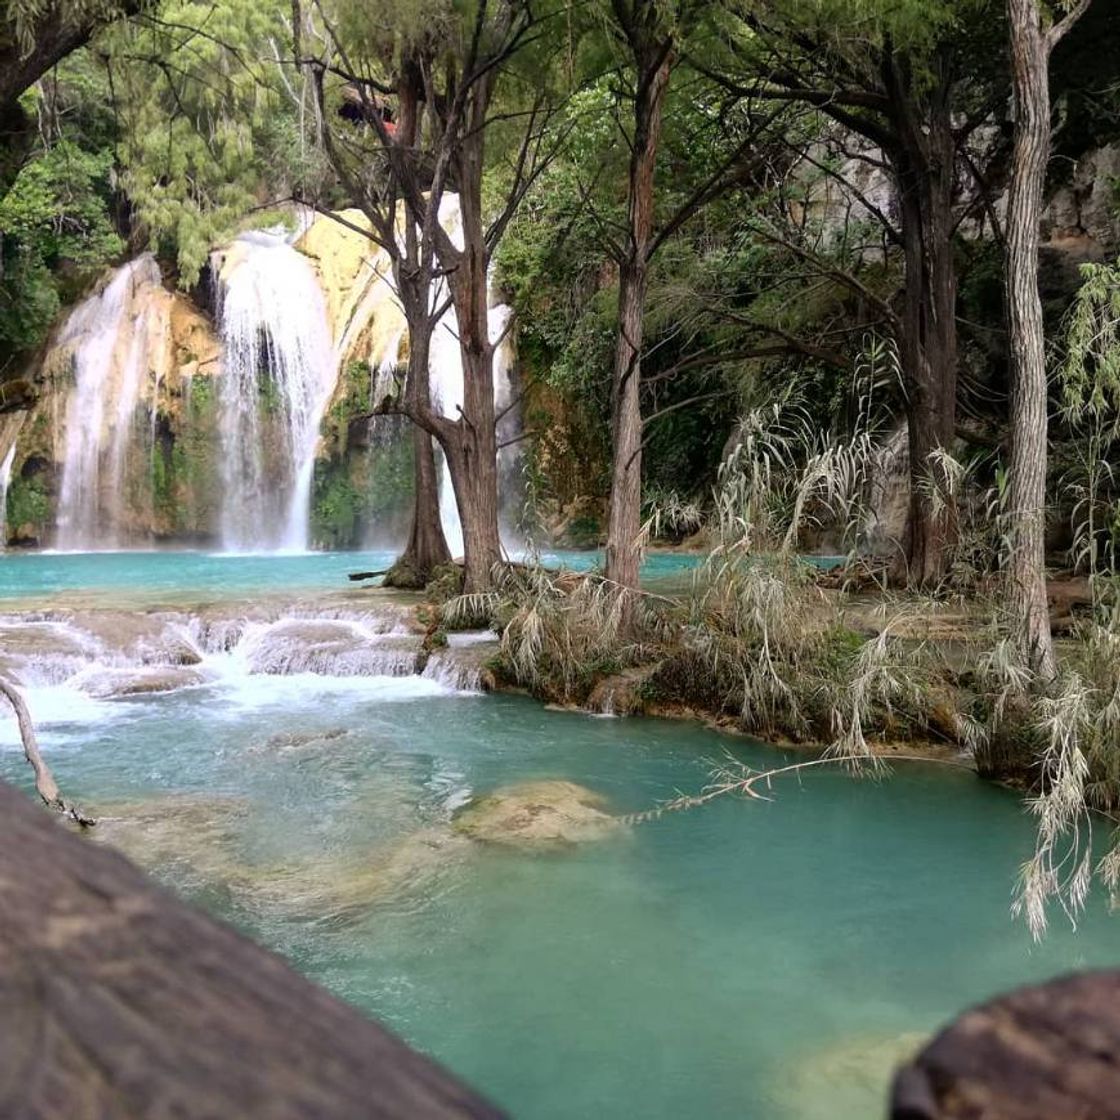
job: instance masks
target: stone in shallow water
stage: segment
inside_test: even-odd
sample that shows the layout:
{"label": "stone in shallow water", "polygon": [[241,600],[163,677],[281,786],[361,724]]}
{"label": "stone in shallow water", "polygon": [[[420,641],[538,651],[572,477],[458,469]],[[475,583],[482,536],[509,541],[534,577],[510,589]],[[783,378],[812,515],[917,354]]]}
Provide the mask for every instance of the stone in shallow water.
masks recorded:
{"label": "stone in shallow water", "polygon": [[518,847],[547,848],[600,840],[622,828],[622,821],[605,811],[605,799],[592,791],[568,781],[542,780],[507,787],[473,801],[456,816],[454,826],[457,831],[477,841]]}
{"label": "stone in shallow water", "polygon": [[[99,823],[88,834],[91,839],[113,845],[140,866],[188,895],[223,891],[240,907],[250,912],[293,918],[349,920],[381,902],[396,903],[409,895],[432,893],[444,876],[452,875],[475,846],[446,826],[429,827],[344,855],[338,851],[306,852],[289,863],[250,859],[246,850],[258,821],[248,799],[215,795],[171,794],[142,800],[93,804],[88,807]],[[293,818],[289,827],[300,828],[301,821]]]}
{"label": "stone in shallow water", "polygon": [[789,1098],[792,1114],[807,1120],[831,1120],[835,1117],[861,1115],[869,1102],[873,1102],[879,1116],[881,1103],[886,1100],[893,1075],[899,1066],[912,1059],[930,1037],[920,1032],[906,1032],[896,1035],[867,1033],[848,1036],[803,1056],[788,1076],[781,1096]]}
{"label": "stone in shallow water", "polygon": [[243,891],[252,880],[252,871],[237,854],[240,836],[250,809],[248,800],[234,796],[170,794],[140,800],[89,804],[89,810],[99,823],[87,834],[91,839],[112,845],[145,870],[155,872],[182,890],[225,888],[235,892]]}
{"label": "stone in shallow water", "polygon": [[364,624],[343,620],[323,620],[284,619],[256,634],[246,642],[249,668],[252,673],[280,675],[311,673],[335,676],[405,676],[415,672],[420,643],[416,637],[373,632]]}
{"label": "stone in shallow water", "polygon": [[420,830],[363,853],[340,859],[337,854],[319,861],[302,862],[292,866],[263,869],[255,875],[248,893],[271,912],[346,920],[382,902],[397,904],[407,896],[432,894],[444,876],[455,874],[462,860],[471,854],[471,841],[443,826]]}
{"label": "stone in shallow water", "polygon": [[341,727],[323,729],[312,729],[304,731],[288,731],[275,733],[261,744],[249,748],[251,753],[285,753],[343,738],[350,734],[349,728]]}

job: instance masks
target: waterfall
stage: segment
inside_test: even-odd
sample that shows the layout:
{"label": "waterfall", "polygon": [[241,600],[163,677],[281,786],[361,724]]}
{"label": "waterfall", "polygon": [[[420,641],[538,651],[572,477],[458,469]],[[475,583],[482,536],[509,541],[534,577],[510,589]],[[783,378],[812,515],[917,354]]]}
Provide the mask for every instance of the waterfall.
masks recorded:
{"label": "waterfall", "polygon": [[0,551],[4,550],[7,544],[7,498],[16,454],[18,437],[25,421],[25,413],[12,413],[0,418],[0,453],[3,457],[0,461]]}
{"label": "waterfall", "polygon": [[269,549],[302,550],[308,548],[311,487],[320,423],[336,383],[338,371],[323,293],[309,261],[278,234],[255,232],[238,237],[222,265],[219,319],[223,350],[223,371],[219,392],[223,487],[222,546],[237,551]]}
{"label": "waterfall", "polygon": [[56,344],[69,349],[75,381],[66,405],[64,446],[58,504],[56,544],[64,550],[118,547],[128,535],[125,471],[129,447],[136,433],[135,417],[148,371],[154,342],[165,337],[167,311],[159,269],[151,254],[145,254],[115,271],[106,286],[74,309]]}
{"label": "waterfall", "polygon": [[16,445],[14,441],[10,446],[0,465],[0,550],[5,549],[7,542],[7,520],[6,516],[7,504],[7,496],[16,449]]}

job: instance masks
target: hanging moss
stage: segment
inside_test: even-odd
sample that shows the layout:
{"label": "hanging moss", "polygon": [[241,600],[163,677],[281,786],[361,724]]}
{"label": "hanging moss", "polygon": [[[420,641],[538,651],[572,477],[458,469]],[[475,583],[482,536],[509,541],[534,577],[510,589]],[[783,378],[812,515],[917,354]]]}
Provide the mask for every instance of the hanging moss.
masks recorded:
{"label": "hanging moss", "polygon": [[[346,442],[339,451],[338,429],[325,428],[326,443],[335,449],[331,458],[317,461],[312,498],[312,530],[315,543],[322,548],[343,549],[359,547],[374,537],[397,537],[403,535],[412,506],[414,491],[411,427],[401,418],[378,418],[371,433],[364,430],[362,442]],[[342,430],[348,430],[351,424],[346,420]]]}

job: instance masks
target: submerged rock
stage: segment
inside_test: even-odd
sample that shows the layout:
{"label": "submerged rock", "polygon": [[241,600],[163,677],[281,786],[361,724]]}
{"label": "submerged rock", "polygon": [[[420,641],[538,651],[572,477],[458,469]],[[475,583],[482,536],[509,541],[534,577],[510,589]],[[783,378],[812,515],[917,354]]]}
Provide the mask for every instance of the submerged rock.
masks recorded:
{"label": "submerged rock", "polygon": [[156,873],[185,890],[206,890],[218,887],[241,893],[252,883],[252,873],[238,854],[240,837],[250,811],[249,802],[243,798],[213,795],[170,794],[141,800],[90,804],[98,825],[87,834],[92,840],[112,845],[144,869]]}
{"label": "submerged rock", "polygon": [[928,1040],[928,1036],[919,1032],[906,1032],[901,1034],[860,1034],[846,1037],[802,1058],[784,1080],[787,1087],[783,1094],[790,1097],[791,1114],[810,1120],[823,1120],[839,1115],[856,1115],[870,1101],[878,1103],[885,1099],[895,1070],[914,1056]]}
{"label": "submerged rock", "polygon": [[[475,849],[470,840],[444,825],[428,827],[342,854],[337,848],[319,850],[313,845],[290,859],[273,859],[259,850],[261,820],[249,799],[216,795],[173,794],[132,801],[92,803],[90,807],[99,824],[87,834],[93,841],[111,844],[141,867],[186,893],[224,891],[238,906],[253,912],[295,918],[350,920],[378,903],[393,903],[414,893],[429,894]],[[299,828],[301,822],[294,818],[290,827]]]}
{"label": "submerged rock", "polygon": [[350,734],[349,729],[342,727],[317,730],[280,732],[270,736],[260,747],[251,748],[255,752],[266,751],[282,753],[300,749],[307,746],[340,739]]}
{"label": "submerged rock", "polygon": [[258,870],[248,886],[248,893],[270,910],[299,915],[347,919],[380,903],[393,902],[410,895],[432,893],[443,876],[453,872],[472,849],[471,841],[445,827],[433,827],[420,830],[362,854]]}
{"label": "submerged rock", "polygon": [[592,791],[568,781],[544,780],[524,783],[502,789],[472,802],[455,817],[454,828],[462,834],[480,842],[532,848],[547,848],[600,840],[622,828],[622,821],[606,812],[604,799]]}

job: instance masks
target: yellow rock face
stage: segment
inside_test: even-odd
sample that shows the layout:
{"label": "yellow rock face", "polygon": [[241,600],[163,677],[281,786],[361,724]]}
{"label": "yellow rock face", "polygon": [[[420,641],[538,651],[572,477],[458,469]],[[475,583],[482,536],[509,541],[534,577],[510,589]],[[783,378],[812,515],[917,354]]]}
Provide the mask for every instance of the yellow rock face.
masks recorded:
{"label": "yellow rock face", "polygon": [[175,375],[181,380],[198,374],[213,375],[220,372],[221,360],[221,343],[210,320],[184,293],[176,292],[170,295],[170,331],[173,349],[172,358],[173,369],[166,371],[169,375],[169,385],[174,383]]}
{"label": "yellow rock face", "polygon": [[395,362],[400,351],[404,330],[404,320],[393,293],[391,282],[391,263],[388,256],[357,229],[369,229],[369,222],[358,209],[339,211],[339,216],[347,225],[323,215],[317,217],[297,243],[297,248],[309,258],[318,272],[326,303],[334,342],[342,367],[352,360],[368,361],[376,369],[386,361]]}

